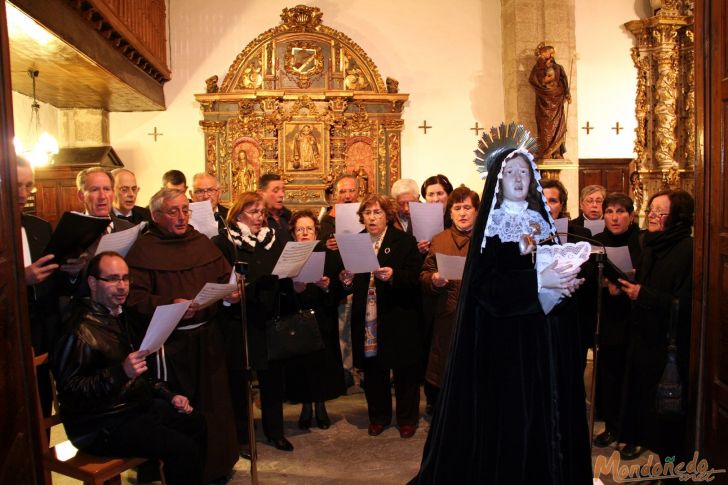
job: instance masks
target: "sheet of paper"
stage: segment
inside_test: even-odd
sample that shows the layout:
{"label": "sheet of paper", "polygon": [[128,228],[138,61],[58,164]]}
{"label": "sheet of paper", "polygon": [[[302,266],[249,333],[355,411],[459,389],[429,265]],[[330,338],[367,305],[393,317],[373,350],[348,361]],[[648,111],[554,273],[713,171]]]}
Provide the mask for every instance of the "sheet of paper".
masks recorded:
{"label": "sheet of paper", "polygon": [[592,220],[584,219],[584,227],[590,230],[593,236],[594,236],[604,231],[605,224],[604,219]]}
{"label": "sheet of paper", "polygon": [[313,241],[297,242],[291,241],[287,242],[285,247],[274,267],[272,273],[280,278],[291,278],[299,274],[304,265],[318,243],[318,240]]}
{"label": "sheet of paper", "polygon": [[566,241],[568,230],[568,218],[559,218],[554,221],[556,226],[557,232],[562,243]]}
{"label": "sheet of paper", "polygon": [[161,305],[156,308],[148,327],[139,350],[147,350],[151,353],[156,352],[166,341],[182,318],[192,302],[184,302],[166,305]]}
{"label": "sheet of paper", "polygon": [[360,233],[356,234],[340,234],[336,236],[339,251],[343,261],[345,269],[353,273],[369,273],[379,268],[379,263],[376,255],[374,252],[372,240],[368,233]]}
{"label": "sheet of paper", "polygon": [[145,221],[129,229],[104,235],[101,237],[95,255],[105,251],[114,251],[125,257],[133,244],[137,239],[142,229],[148,224]]}
{"label": "sheet of paper", "polygon": [[444,230],[443,220],[444,208],[442,203],[415,203],[411,202],[409,204],[413,234],[418,241],[426,240],[431,241],[433,236]]}
{"label": "sheet of paper", "polygon": [[606,247],[606,251],[608,259],[623,272],[629,274],[634,270],[634,268],[629,251],[628,246],[613,247]]}
{"label": "sheet of paper", "polygon": [[195,202],[191,202],[189,207],[191,212],[189,223],[192,226],[199,232],[205,234],[209,239],[217,235],[218,235],[218,224],[213,212],[211,202],[207,201]]}
{"label": "sheet of paper", "polygon": [[195,297],[193,301],[199,304],[200,308],[204,308],[229,295],[237,289],[237,284],[226,284],[212,283],[208,282],[205,285]]}
{"label": "sheet of paper", "polygon": [[360,206],[360,203],[335,203],[336,214],[335,217],[336,222],[335,226],[336,230],[336,235],[350,233],[359,233],[365,228],[359,221],[359,216],[357,212]]}
{"label": "sheet of paper", "polygon": [[325,260],[325,252],[313,252],[306,262],[298,275],[293,278],[293,281],[304,283],[314,283],[319,281],[323,276]]}
{"label": "sheet of paper", "polygon": [[438,271],[441,276],[449,280],[462,280],[465,265],[466,257],[462,256],[444,255],[446,254],[436,253],[436,258]]}

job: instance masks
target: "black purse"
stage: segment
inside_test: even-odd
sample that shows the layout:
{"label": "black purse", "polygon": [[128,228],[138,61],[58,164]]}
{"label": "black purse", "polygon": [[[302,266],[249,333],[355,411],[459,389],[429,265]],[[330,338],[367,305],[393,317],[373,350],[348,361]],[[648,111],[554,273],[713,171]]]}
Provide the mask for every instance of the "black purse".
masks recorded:
{"label": "black purse", "polygon": [[280,317],[280,296],[279,294],[277,311],[274,318],[266,322],[266,337],[268,360],[283,360],[312,353],[324,348],[324,344],[316,318],[315,311],[311,309],[300,309],[289,315]]}
{"label": "black purse", "polygon": [[677,362],[677,354],[676,335],[677,323],[679,316],[679,301],[676,297],[672,302],[670,316],[670,322],[668,336],[668,342],[667,362],[657,386],[655,405],[658,416],[671,417],[682,416],[685,410],[684,401],[684,395]]}

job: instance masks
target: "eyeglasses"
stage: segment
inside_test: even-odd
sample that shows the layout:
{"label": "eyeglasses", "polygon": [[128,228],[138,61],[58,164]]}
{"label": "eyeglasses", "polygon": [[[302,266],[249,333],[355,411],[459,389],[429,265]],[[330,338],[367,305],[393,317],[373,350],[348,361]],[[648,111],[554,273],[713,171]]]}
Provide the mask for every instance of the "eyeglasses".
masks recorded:
{"label": "eyeglasses", "polygon": [[669,215],[669,213],[661,213],[657,212],[653,209],[651,209],[646,212],[648,218],[660,218]]}
{"label": "eyeglasses", "polygon": [[213,194],[219,190],[218,188],[197,188],[199,189],[194,189],[193,192],[196,195],[200,195]]}
{"label": "eyeglasses", "polygon": [[379,217],[383,216],[386,212],[380,209],[376,209],[378,210],[366,210],[362,212],[362,215],[366,217],[372,216]]}
{"label": "eyeglasses", "polygon": [[315,227],[311,227],[305,226],[303,227],[299,227],[295,228],[295,233],[299,234],[308,233],[315,233]]}
{"label": "eyeglasses", "polygon": [[115,285],[124,284],[132,284],[132,278],[129,274],[121,276],[115,275],[108,277],[104,277],[99,276],[95,279],[111,284]]}
{"label": "eyeglasses", "polygon": [[193,212],[192,211],[192,210],[188,208],[184,208],[182,209],[178,208],[174,208],[167,211],[160,211],[162,210],[156,211],[166,216],[171,218],[178,217],[182,215],[186,217]]}
{"label": "eyeglasses", "polygon": [[588,205],[602,205],[602,204],[604,200],[603,198],[586,198],[588,199],[584,199],[584,203],[586,203]]}
{"label": "eyeglasses", "polygon": [[119,186],[119,191],[123,194],[131,193],[135,194],[139,192],[139,187],[137,186],[121,186],[120,188]]}
{"label": "eyeglasses", "polygon": [[355,194],[357,193],[357,189],[353,188],[354,189],[340,189],[338,190],[338,194]]}
{"label": "eyeglasses", "polygon": [[258,215],[265,216],[267,210],[263,209],[252,209],[250,210],[245,210],[240,213],[236,218],[239,222],[243,216],[243,212],[244,213],[252,217],[253,217]]}

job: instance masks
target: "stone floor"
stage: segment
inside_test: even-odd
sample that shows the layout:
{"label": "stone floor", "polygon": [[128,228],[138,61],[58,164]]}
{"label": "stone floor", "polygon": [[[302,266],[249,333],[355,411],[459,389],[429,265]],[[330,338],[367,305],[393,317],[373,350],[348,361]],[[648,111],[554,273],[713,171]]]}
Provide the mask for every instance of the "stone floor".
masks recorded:
{"label": "stone floor", "polygon": [[[414,437],[408,440],[400,439],[397,427],[389,427],[378,437],[368,437],[366,429],[368,424],[364,394],[352,388],[354,392],[327,404],[333,424],[327,431],[314,428],[306,432],[297,429],[296,424],[300,407],[285,404],[286,434],[296,449],[291,453],[278,451],[258,439],[258,476],[260,485],[308,485],[405,484],[418,469],[429,423],[423,418]],[[250,484],[250,461],[240,459],[236,465],[230,484],[235,485]],[[137,484],[135,472],[127,472],[122,477],[122,484]],[[53,479],[54,484],[74,484],[80,482],[54,474]],[[594,448],[593,458],[600,454],[607,456],[615,449],[609,448],[601,450]],[[52,442],[65,441],[62,431],[53,435]],[[606,477],[602,477],[602,482],[606,485],[618,483]],[[644,454],[640,459],[628,464],[645,462],[648,455]],[[597,433],[603,425],[598,422]]]}

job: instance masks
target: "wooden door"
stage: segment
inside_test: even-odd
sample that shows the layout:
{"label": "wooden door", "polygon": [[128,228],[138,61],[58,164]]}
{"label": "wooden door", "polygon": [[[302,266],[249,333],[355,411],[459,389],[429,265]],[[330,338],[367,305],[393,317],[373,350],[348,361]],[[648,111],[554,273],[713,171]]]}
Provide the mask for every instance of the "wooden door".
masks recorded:
{"label": "wooden door", "polygon": [[34,484],[43,483],[35,408],[34,383],[27,316],[25,286],[21,284],[23,271],[16,184],[16,173],[13,142],[13,120],[5,2],[0,2],[0,58],[1,62],[0,79],[0,150],[0,484]]}
{"label": "wooden door", "polygon": [[[728,127],[728,38],[728,8],[723,0],[697,0],[695,11],[696,29],[695,33],[697,102],[698,112],[697,127],[700,158],[696,165],[696,208],[693,319],[691,363],[691,382],[699,382],[692,391],[694,433],[692,437],[697,447],[715,469],[728,469],[728,302],[728,209],[728,179],[725,174]],[[716,475],[715,483],[728,483],[728,474]]]}
{"label": "wooden door", "polygon": [[629,168],[631,159],[579,159],[579,193],[583,187],[590,185],[602,185],[607,189],[607,193],[616,192],[620,192],[629,193]]}

